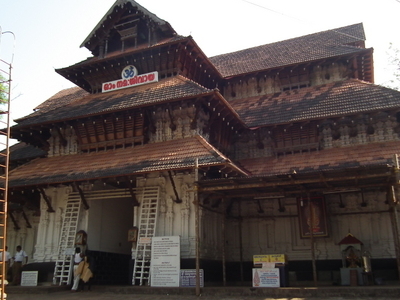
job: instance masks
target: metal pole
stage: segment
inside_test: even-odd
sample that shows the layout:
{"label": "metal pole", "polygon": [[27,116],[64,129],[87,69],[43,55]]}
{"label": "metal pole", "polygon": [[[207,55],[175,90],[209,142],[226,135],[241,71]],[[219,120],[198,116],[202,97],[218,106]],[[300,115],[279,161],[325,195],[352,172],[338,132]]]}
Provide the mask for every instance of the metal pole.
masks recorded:
{"label": "metal pole", "polygon": [[226,215],[225,202],[225,198],[223,198],[222,201],[223,215],[221,227],[222,231],[222,262],[223,280],[223,286],[226,286],[226,246],[225,248],[226,240],[226,233],[225,229]]}
{"label": "metal pole", "polygon": [[310,195],[311,194],[307,193],[308,203],[309,209],[310,223],[309,228],[310,226],[310,236],[311,250],[312,266],[313,272],[313,276],[314,286],[317,286],[317,271],[316,267],[315,250],[315,244],[313,231],[314,223],[314,212],[312,208],[312,205]]}
{"label": "metal pole", "polygon": [[395,248],[396,260],[397,263],[398,277],[400,281],[400,248],[399,227],[399,222],[397,208],[397,202],[394,190],[394,186],[390,186],[389,190],[388,191],[388,197],[390,214],[394,244]]}
{"label": "metal pole", "polygon": [[240,271],[241,283],[242,285],[244,281],[243,262],[243,247],[242,242],[243,244],[242,237],[242,226],[241,207],[241,203],[240,198],[238,201],[239,221],[239,243],[240,262]]}
{"label": "metal pole", "polygon": [[[397,264],[399,282],[400,280],[400,246],[399,227],[398,210],[397,212],[398,202],[396,198],[395,190],[395,186],[391,186],[390,189],[391,197],[386,197],[389,204],[389,210],[391,211],[390,215],[391,217],[392,229],[394,240],[395,251]],[[394,156],[394,164],[395,168],[394,171],[395,175],[394,180],[397,186],[399,182],[398,173],[399,175],[399,161],[398,156],[396,153]]]}
{"label": "metal pole", "polygon": [[200,234],[199,221],[200,217],[199,210],[198,189],[198,158],[196,158],[195,165],[195,179],[194,188],[195,192],[194,193],[195,215],[195,229],[196,251],[196,296],[200,296],[200,252],[199,248],[200,240]]}

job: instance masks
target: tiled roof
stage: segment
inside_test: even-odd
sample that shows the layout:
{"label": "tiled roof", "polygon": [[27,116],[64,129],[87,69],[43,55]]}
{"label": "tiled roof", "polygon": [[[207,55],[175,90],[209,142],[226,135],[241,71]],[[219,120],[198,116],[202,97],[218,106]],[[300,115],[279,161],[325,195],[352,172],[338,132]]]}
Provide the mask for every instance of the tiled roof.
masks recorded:
{"label": "tiled roof", "polygon": [[[15,161],[22,160],[31,159],[39,157],[44,156],[48,153],[31,145],[29,145],[23,142],[21,142],[10,146],[10,162]],[[4,158],[0,158],[0,161],[4,161]],[[1,153],[5,153],[4,149]]]}
{"label": "tiled roof", "polygon": [[230,160],[213,147],[199,135],[195,137],[149,144],[132,148],[119,149],[112,151],[96,152],[85,154],[70,155],[36,159],[17,168],[10,172],[10,187],[16,187],[87,180],[144,173],[167,170],[194,168],[196,158],[198,158],[199,166],[228,165],[232,168],[240,171]]}
{"label": "tiled roof", "polygon": [[58,121],[74,119],[87,116],[101,114],[144,106],[201,95],[211,93],[212,91],[182,76],[177,76],[163,79],[158,82],[119,90],[100,94],[88,94],[84,91],[78,88],[74,89],[70,89],[71,94],[66,93],[59,97],[54,96],[38,107],[43,108],[20,120],[14,127],[17,128],[30,125],[48,123]]}
{"label": "tiled roof", "polygon": [[327,149],[316,152],[304,153],[279,157],[269,157],[239,160],[240,165],[250,172],[252,176],[272,176],[297,173],[296,174],[327,171],[371,166],[376,165],[393,165],[393,155],[400,153],[400,141],[391,141],[393,142],[373,143],[362,145]]}
{"label": "tiled roof", "polygon": [[224,77],[226,77],[284,66],[306,62],[355,53],[364,50],[350,44],[366,40],[362,24],[356,24],[348,26],[290,39],[226,54],[211,57],[210,60],[216,67]]}
{"label": "tiled roof", "polygon": [[34,108],[35,112],[29,115],[23,117],[14,121],[18,123],[22,122],[22,120],[33,117],[36,117],[40,115],[48,113],[54,110],[67,105],[76,100],[85,96],[89,94],[89,93],[82,89],[78,87],[74,87],[66,89],[60,91],[47,100]]}
{"label": "tiled roof", "polygon": [[54,95],[44,102],[35,107],[35,110],[41,110],[41,113],[42,112],[47,109],[53,109],[66,105],[75,100],[84,96],[88,95],[89,93],[82,89],[78,87],[73,87],[71,88],[65,89],[58,92]]}
{"label": "tiled roof", "polygon": [[64,76],[65,71],[74,69],[79,66],[85,66],[96,63],[101,63],[110,60],[110,58],[115,58],[133,55],[136,53],[142,52],[145,49],[154,49],[164,45],[181,41],[182,42],[186,40],[191,38],[189,37],[179,35],[175,35],[175,36],[162,39],[155,43],[149,46],[148,44],[141,44],[135,47],[127,47],[122,53],[119,49],[112,52],[107,53],[106,57],[89,57],[86,59],[73,65],[63,68],[57,69],[56,72]]}
{"label": "tiled roof", "polygon": [[235,100],[230,102],[233,108],[236,110],[247,126],[251,127],[273,125],[290,123],[305,120],[318,119],[337,116],[351,115],[357,113],[363,113],[396,108],[400,108],[400,92],[380,86],[356,80],[348,80],[328,84],[316,87],[312,87],[278,93],[256,97]]}

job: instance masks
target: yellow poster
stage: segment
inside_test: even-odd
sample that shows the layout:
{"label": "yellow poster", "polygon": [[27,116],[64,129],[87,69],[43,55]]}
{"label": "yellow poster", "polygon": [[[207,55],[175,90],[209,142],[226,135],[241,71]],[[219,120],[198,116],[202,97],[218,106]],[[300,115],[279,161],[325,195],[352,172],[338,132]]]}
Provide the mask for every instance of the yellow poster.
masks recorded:
{"label": "yellow poster", "polygon": [[261,265],[263,262],[270,262],[269,257],[269,255],[253,255],[253,261],[254,265],[259,264]]}

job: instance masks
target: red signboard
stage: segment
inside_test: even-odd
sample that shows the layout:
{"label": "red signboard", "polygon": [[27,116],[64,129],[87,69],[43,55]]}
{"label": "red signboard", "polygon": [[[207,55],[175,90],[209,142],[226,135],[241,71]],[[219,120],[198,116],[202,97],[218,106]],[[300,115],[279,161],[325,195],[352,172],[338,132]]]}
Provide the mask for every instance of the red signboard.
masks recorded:
{"label": "red signboard", "polygon": [[125,88],[141,85],[156,82],[158,82],[158,72],[156,71],[154,72],[149,73],[133,76],[135,77],[125,79],[121,79],[109,82],[103,83],[102,86],[102,92],[108,92]]}

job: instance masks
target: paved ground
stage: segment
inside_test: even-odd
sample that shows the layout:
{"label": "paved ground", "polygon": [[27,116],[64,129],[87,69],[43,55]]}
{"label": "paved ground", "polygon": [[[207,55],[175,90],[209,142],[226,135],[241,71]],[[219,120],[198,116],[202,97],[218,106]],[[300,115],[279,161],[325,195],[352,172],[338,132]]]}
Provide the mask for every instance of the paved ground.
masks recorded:
{"label": "paved ground", "polygon": [[[210,300],[273,300],[314,300],[322,298],[267,298],[260,296],[209,296],[201,296],[199,297],[187,295],[151,295],[129,294],[99,293],[94,291],[92,292],[75,293],[67,292],[60,292],[48,294],[38,294],[34,295],[30,294],[20,294],[8,295],[7,299],[12,300],[34,300],[38,299],[43,300],[68,300],[75,299],[112,300],[132,299],[139,300],[193,300],[197,299]],[[322,299],[326,300],[352,300],[356,299],[375,300],[398,300],[398,298],[384,298],[370,297],[366,298],[344,297],[331,297]]]}
{"label": "paved ground", "polygon": [[312,300],[320,299],[329,300],[348,300],[352,299],[379,300],[400,300],[400,286],[397,281],[395,284],[391,284],[368,286],[322,286],[314,287],[309,285],[297,287],[285,287],[277,289],[273,288],[253,288],[246,286],[214,287],[206,287],[201,289],[203,295],[196,297],[194,288],[154,288],[142,286],[92,286],[92,291],[76,292],[71,292],[70,287],[66,286],[55,286],[47,285],[31,287],[9,286],[5,287],[8,294],[7,300],[82,300],[86,299],[91,300],[120,300],[124,299],[145,300],[194,300],[198,299],[211,300]]}
{"label": "paved ground", "polygon": [[[73,299],[112,300],[133,299],[138,300],[194,300],[198,299],[211,300],[276,300],[314,300],[318,299],[320,300],[323,298],[266,298],[262,296],[202,296],[198,297],[189,295],[170,295],[126,294],[102,293],[93,291],[91,292],[84,292],[74,293],[63,291],[64,292],[59,292],[47,294],[12,294],[8,295],[7,300],[69,300]],[[352,299],[379,300],[398,300],[398,297],[390,298],[368,297],[369,298],[341,297],[331,297],[322,299],[327,300],[348,300]]]}
{"label": "paved ground", "polygon": [[234,296],[224,295],[226,296],[217,295],[211,296],[209,295],[197,297],[194,295],[179,295],[157,294],[134,294],[118,293],[99,291],[93,291],[77,292],[73,293],[69,291],[61,291],[48,293],[32,294],[29,293],[25,294],[8,294],[6,299],[11,300],[69,300],[76,299],[83,300],[81,299],[104,300],[121,300],[125,299],[144,300],[194,300],[198,299],[209,300],[281,300],[318,300],[322,299],[327,300],[352,300],[356,299],[375,300],[398,300],[400,297],[360,297],[356,295],[352,296],[342,297],[303,297],[299,298],[295,297],[275,298],[268,298],[270,297],[252,295],[248,296]]}

